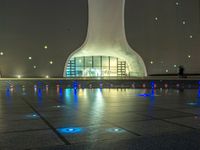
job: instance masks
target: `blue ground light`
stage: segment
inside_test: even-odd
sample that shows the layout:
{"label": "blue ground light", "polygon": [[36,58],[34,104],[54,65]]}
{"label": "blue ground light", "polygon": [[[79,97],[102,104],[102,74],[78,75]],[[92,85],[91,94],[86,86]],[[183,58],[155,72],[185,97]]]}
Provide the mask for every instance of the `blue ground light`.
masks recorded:
{"label": "blue ground light", "polygon": [[136,96],[145,97],[151,97],[155,96],[154,90],[154,86],[155,84],[153,80],[150,84],[151,84],[151,93],[147,93],[139,94]]}
{"label": "blue ground light", "polygon": [[84,131],[82,130],[84,129],[76,127],[72,127],[70,128],[58,128],[57,131],[62,134],[78,134]]}
{"label": "blue ground light", "polygon": [[200,107],[200,80],[198,83],[199,85],[198,94],[195,102],[191,102],[187,103],[187,105],[195,107]]}
{"label": "blue ground light", "polygon": [[153,95],[145,93],[143,94],[139,94],[136,96],[145,97],[149,97]]}

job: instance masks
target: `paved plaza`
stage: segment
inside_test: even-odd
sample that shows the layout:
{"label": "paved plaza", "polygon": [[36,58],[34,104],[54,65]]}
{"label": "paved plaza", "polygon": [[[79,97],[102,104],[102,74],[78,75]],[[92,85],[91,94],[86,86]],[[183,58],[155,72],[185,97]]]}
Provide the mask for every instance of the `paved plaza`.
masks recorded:
{"label": "paved plaza", "polygon": [[191,150],[200,149],[200,131],[200,92],[196,89],[183,89],[179,90],[175,89],[127,89],[123,88],[97,89],[79,89],[67,88],[64,84],[60,85],[49,84],[40,82],[36,84],[31,81],[18,82],[6,81],[0,81],[0,149],[3,150],[55,150],[81,150],[87,149],[102,150],[106,149],[113,150],[117,149],[128,150],[163,150],[172,149]]}

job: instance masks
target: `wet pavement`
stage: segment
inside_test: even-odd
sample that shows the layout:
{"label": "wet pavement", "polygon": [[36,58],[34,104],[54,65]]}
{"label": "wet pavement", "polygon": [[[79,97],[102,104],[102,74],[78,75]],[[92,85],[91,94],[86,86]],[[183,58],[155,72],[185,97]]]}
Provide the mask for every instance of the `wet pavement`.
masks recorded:
{"label": "wet pavement", "polygon": [[17,149],[21,150],[26,149],[40,150],[44,149],[48,150],[87,149],[121,149],[125,150],[132,149],[134,150],[145,149],[171,149],[200,149],[200,144],[199,140],[200,136],[200,91],[197,89],[183,89],[179,90],[175,89],[100,89],[85,89],[67,88],[64,84],[53,85],[46,83],[39,82],[36,84],[30,81],[20,82],[20,84],[6,81],[0,82],[0,150],[6,150]]}

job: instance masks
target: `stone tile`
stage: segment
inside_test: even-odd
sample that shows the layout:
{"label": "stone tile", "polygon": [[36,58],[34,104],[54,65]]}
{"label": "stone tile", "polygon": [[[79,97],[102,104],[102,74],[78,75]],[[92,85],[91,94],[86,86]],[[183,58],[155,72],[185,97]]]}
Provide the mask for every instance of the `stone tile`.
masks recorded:
{"label": "stone tile", "polygon": [[187,126],[193,128],[200,129],[200,117],[196,116],[192,116],[194,117],[184,117],[180,118],[168,119],[165,120],[176,123],[182,125]]}
{"label": "stone tile", "polygon": [[149,135],[153,136],[157,135],[173,133],[175,133],[184,132],[192,129],[180,126],[173,124],[158,120],[150,120],[148,121],[142,121],[134,122],[122,123],[124,122],[117,124],[121,127],[122,127],[127,130],[130,131],[137,133],[143,136]]}
{"label": "stone tile", "polygon": [[50,130],[46,130],[42,131],[34,131],[24,132],[10,133],[0,134],[0,140],[1,150],[8,150],[15,149],[15,150],[30,149],[40,147],[50,146],[63,145],[64,143]]}
{"label": "stone tile", "polygon": [[171,110],[166,110],[152,111],[150,110],[146,112],[138,112],[136,113],[152,117],[158,119],[172,118],[181,117],[193,116],[192,114],[180,112]]}
{"label": "stone tile", "polygon": [[[71,134],[65,133],[61,134],[72,144],[89,143],[91,143],[99,141],[116,140],[121,140],[125,139],[138,138],[139,136],[133,134],[128,132],[125,130],[116,126],[114,126],[110,124],[102,124],[104,125],[99,125],[84,127],[78,127],[82,129],[81,130],[79,133]],[[116,127],[118,130],[119,128],[119,132],[115,132]]]}
{"label": "stone tile", "polygon": [[14,121],[10,121],[0,120],[0,133],[11,132],[17,132],[21,131],[34,130],[49,129],[49,127],[41,120],[24,120]]}

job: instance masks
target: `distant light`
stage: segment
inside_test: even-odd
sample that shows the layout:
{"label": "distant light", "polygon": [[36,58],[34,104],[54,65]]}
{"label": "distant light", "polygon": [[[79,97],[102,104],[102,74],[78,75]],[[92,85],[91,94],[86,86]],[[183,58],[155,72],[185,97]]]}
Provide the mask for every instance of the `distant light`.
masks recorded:
{"label": "distant light", "polygon": [[167,88],[168,88],[168,84],[164,84],[164,87]]}
{"label": "distant light", "polygon": [[118,134],[126,132],[124,129],[120,128],[110,128],[106,129],[107,132],[114,133]]}
{"label": "distant light", "polygon": [[45,44],[44,49],[48,49],[48,46],[46,45]]}
{"label": "distant light", "polygon": [[178,65],[174,65],[174,68],[178,67],[176,66]]}
{"label": "distant light", "polygon": [[166,73],[170,72],[168,71],[170,70],[166,69]]}
{"label": "distant light", "polygon": [[53,61],[49,61],[50,64],[53,64]]}
{"label": "distant light", "polygon": [[155,17],[156,22],[158,19],[158,17]]}
{"label": "distant light", "polygon": [[32,57],[28,57],[29,60],[32,60]]}
{"label": "distant light", "polygon": [[27,114],[25,117],[28,119],[39,119],[39,116],[37,114],[33,113],[31,114]]}
{"label": "distant light", "polygon": [[34,65],[33,68],[36,69],[38,67]]}
{"label": "distant light", "polygon": [[188,58],[191,58],[191,55],[188,55]]}
{"label": "distant light", "polygon": [[179,6],[179,2],[176,2],[176,6]]}
{"label": "distant light", "polygon": [[5,54],[2,52],[0,52],[0,55],[3,56]]}
{"label": "distant light", "polygon": [[153,64],[155,62],[151,61],[150,60],[150,64]]}
{"label": "distant light", "polygon": [[117,128],[113,130],[116,131],[116,132],[120,130]]}
{"label": "distant light", "polygon": [[17,78],[21,78],[21,75],[17,75]]}
{"label": "distant light", "polygon": [[189,38],[192,39],[193,37],[194,36],[190,35]]}
{"label": "distant light", "polygon": [[189,102],[191,103],[187,103],[187,105],[192,106],[198,106],[198,103],[194,102]]}
{"label": "distant light", "polygon": [[186,21],[181,22],[183,23],[184,26],[186,23]]}
{"label": "distant light", "polygon": [[46,74],[45,78],[49,78],[48,74],[47,76]]}

